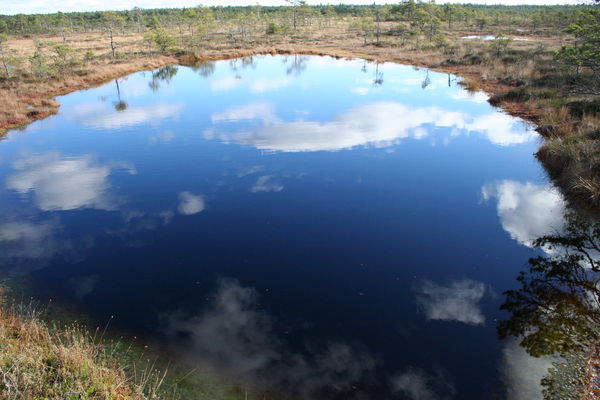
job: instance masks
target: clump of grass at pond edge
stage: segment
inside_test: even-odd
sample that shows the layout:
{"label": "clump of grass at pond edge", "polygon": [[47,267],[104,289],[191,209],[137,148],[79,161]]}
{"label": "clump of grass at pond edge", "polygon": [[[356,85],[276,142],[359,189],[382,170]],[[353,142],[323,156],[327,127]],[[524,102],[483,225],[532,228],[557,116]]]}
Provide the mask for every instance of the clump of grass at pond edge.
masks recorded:
{"label": "clump of grass at pond edge", "polygon": [[595,131],[591,131],[586,135],[573,134],[568,137],[556,137],[544,143],[536,155],[545,168],[552,180],[561,188],[563,193],[569,202],[588,207],[600,204],[600,130],[596,129]]}
{"label": "clump of grass at pond edge", "polygon": [[171,362],[172,355],[159,349],[158,343],[150,348],[147,341],[128,332],[119,331],[114,325],[112,317],[98,325],[75,304],[52,300],[42,305],[28,296],[32,289],[27,279],[12,277],[0,282],[0,400],[66,399],[91,400],[160,400],[198,399],[213,400],[253,400],[258,398],[254,390],[211,372],[201,371],[181,361]]}
{"label": "clump of grass at pond edge", "polygon": [[90,334],[82,327],[75,325],[60,328],[43,321],[41,314],[34,305],[12,302],[2,297],[0,307],[0,400],[66,399],[123,399],[142,400],[157,399],[160,387],[165,375],[151,369],[145,369],[135,380],[126,366],[122,365],[114,354],[98,338]]}
{"label": "clump of grass at pond edge", "polygon": [[528,101],[531,97],[530,93],[524,88],[518,88],[520,89],[515,89],[502,93],[493,95],[489,100],[490,104],[497,106],[501,105],[502,103],[507,101],[522,102]]}

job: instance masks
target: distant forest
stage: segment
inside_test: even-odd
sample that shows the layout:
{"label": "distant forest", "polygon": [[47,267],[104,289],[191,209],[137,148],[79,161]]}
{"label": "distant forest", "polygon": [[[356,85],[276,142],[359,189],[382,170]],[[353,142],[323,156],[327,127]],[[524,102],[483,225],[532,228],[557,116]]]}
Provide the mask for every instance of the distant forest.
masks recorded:
{"label": "distant forest", "polygon": [[190,25],[202,24],[202,17],[209,14],[212,21],[245,24],[260,24],[275,21],[295,29],[299,26],[312,24],[316,20],[346,18],[372,18],[378,21],[415,21],[421,19],[451,28],[453,24],[483,28],[489,25],[512,25],[527,26],[534,30],[543,27],[561,30],[577,21],[581,14],[594,7],[590,5],[560,6],[537,6],[527,5],[517,6],[460,4],[450,4],[438,5],[431,3],[407,1],[394,5],[323,5],[311,6],[302,1],[288,0],[289,6],[202,7],[171,9],[149,9],[135,8],[124,11],[106,11],[40,14],[0,15],[0,32],[12,35],[57,34],[73,33],[104,29],[108,26],[114,29],[141,31],[154,28],[158,25],[187,31]]}

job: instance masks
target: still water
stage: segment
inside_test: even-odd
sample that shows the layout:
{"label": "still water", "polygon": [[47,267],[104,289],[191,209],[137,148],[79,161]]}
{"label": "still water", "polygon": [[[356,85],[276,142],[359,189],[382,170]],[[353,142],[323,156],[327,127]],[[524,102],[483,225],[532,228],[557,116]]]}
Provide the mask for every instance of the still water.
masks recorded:
{"label": "still water", "polygon": [[532,254],[531,240],[563,225],[563,202],[532,155],[540,144],[537,134],[523,122],[488,105],[486,94],[465,92],[455,76],[400,65],[304,56],[264,56],[138,73],[96,88],[60,97],[61,113],[7,134],[0,143],[0,265],[5,272],[26,278],[37,295],[71,302],[101,322],[113,318],[112,327],[137,334],[161,346],[183,363],[281,397],[313,399],[536,399],[547,360],[530,358],[513,340],[498,341],[495,321],[506,317],[499,309],[505,290],[516,287],[515,277]]}

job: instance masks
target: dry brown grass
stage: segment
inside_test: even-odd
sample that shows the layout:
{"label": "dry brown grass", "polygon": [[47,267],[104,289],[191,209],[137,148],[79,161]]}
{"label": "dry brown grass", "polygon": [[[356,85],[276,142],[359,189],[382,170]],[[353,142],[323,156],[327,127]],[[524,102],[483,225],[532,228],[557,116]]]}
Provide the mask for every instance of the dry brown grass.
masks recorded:
{"label": "dry brown grass", "polygon": [[549,139],[568,138],[576,136],[580,136],[581,133],[578,128],[579,122],[571,117],[568,107],[562,106],[563,107],[546,109],[542,114],[541,121],[541,129],[545,137]]}
{"label": "dry brown grass", "polygon": [[569,202],[575,205],[594,208],[597,212],[596,206],[600,203],[600,143],[597,139],[589,140],[580,136],[574,135],[566,138],[557,137],[544,143],[536,155],[550,176],[561,190]]}
{"label": "dry brown grass", "polygon": [[54,96],[62,95],[76,90],[88,88],[118,77],[140,70],[153,69],[178,62],[175,58],[157,55],[149,57],[140,57],[117,63],[112,63],[101,60],[87,66],[84,74],[66,74],[57,79],[38,80],[32,79],[23,79],[14,84],[0,88],[0,98],[2,98],[2,107],[0,111],[0,134],[7,129],[20,126],[56,113],[60,104],[53,99]]}
{"label": "dry brown grass", "polygon": [[550,176],[561,189],[566,198],[573,204],[590,208],[596,209],[600,201],[600,117],[596,115],[584,115],[580,118],[574,117],[566,106],[554,109],[549,109],[543,114],[540,130],[547,139],[536,155],[542,163]]}
{"label": "dry brown grass", "polygon": [[[12,38],[7,44],[8,52],[25,60],[29,59],[36,49],[35,42],[63,43],[74,49],[80,56],[90,51],[94,56],[93,61],[70,73],[62,74],[56,79],[35,79],[31,76],[6,82],[0,86],[0,96],[3,100],[3,106],[0,110],[0,134],[7,129],[19,126],[55,113],[59,105],[54,102],[42,101],[76,90],[87,88],[133,72],[158,68],[171,64],[223,59],[260,54],[287,54],[328,55],[336,57],[362,58],[372,61],[388,61],[423,66],[459,74],[467,77],[472,81],[478,82],[479,87],[491,93],[506,90],[507,86],[498,81],[499,76],[505,75],[506,71],[490,71],[499,63],[491,63],[484,68],[480,65],[444,65],[448,57],[441,48],[414,48],[414,42],[394,37],[385,37],[381,46],[363,46],[364,38],[350,28],[351,19],[335,19],[326,24],[316,24],[306,27],[291,36],[265,35],[263,27],[257,27],[256,31],[244,40],[232,41],[227,34],[229,26],[222,26],[200,45],[191,47],[184,43],[187,39],[177,31],[170,32],[177,36],[181,46],[193,50],[193,55],[179,56],[168,56],[149,53],[148,44],[144,42],[142,33],[126,32],[115,37],[119,57],[116,61],[110,57],[109,40],[103,32],[91,32],[68,35],[66,42],[59,36],[44,36],[25,38]],[[477,41],[462,40],[460,36],[474,33],[469,31],[449,32],[448,37],[459,54],[467,54],[488,44]],[[531,42],[515,42],[512,46],[524,49],[533,48],[541,43],[552,47],[552,39],[536,36]],[[391,28],[395,23],[385,23],[383,29]],[[43,51],[50,58],[52,52],[46,47]],[[518,108],[509,111],[519,114]],[[522,116],[529,117],[529,111]]]}
{"label": "dry brown grass", "polygon": [[555,108],[547,108],[542,114],[540,121],[540,130],[547,139],[561,139],[565,140],[574,139],[576,140],[589,139],[597,140],[599,138],[594,134],[600,131],[600,115],[590,114],[585,114],[580,117],[573,116],[569,108],[565,106]]}
{"label": "dry brown grass", "polygon": [[120,364],[101,344],[80,327],[55,328],[42,321],[39,315],[31,305],[9,304],[4,300],[0,307],[0,399],[5,400],[72,399],[143,400],[155,398],[159,382],[152,382],[148,379],[144,382],[133,382]]}

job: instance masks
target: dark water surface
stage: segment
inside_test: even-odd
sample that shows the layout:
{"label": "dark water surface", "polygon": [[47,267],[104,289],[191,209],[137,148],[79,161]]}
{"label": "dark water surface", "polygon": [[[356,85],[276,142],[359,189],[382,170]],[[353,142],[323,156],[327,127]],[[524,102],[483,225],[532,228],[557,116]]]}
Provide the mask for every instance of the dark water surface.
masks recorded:
{"label": "dark water surface", "polygon": [[563,225],[563,202],[532,155],[540,144],[536,133],[522,122],[490,106],[482,93],[469,94],[457,84],[456,77],[406,66],[316,57],[266,56],[134,74],[100,87],[60,97],[60,114],[8,134],[0,144],[0,265],[5,271],[27,277],[38,294],[73,302],[101,322],[114,315],[114,326],[152,338],[191,365],[289,397],[363,399],[534,399],[540,396],[537,383],[548,361],[530,358],[514,341],[498,342],[495,328],[504,291],[516,286],[515,278],[532,253],[531,240]]}

